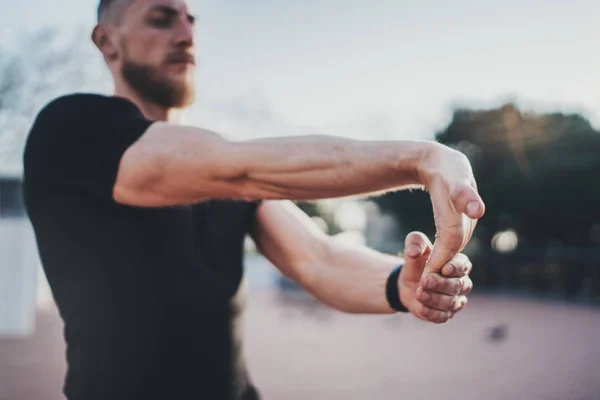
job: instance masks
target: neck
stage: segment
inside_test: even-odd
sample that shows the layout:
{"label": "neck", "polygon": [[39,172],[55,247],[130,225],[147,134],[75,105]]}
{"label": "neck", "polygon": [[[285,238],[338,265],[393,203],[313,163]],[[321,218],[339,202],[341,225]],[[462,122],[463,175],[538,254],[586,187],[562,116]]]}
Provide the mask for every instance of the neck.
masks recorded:
{"label": "neck", "polygon": [[159,105],[147,99],[142,97],[128,85],[117,82],[115,86],[114,96],[127,99],[135,104],[140,109],[142,113],[147,119],[155,121],[163,121],[175,124],[183,124],[183,110],[180,108],[170,108]]}

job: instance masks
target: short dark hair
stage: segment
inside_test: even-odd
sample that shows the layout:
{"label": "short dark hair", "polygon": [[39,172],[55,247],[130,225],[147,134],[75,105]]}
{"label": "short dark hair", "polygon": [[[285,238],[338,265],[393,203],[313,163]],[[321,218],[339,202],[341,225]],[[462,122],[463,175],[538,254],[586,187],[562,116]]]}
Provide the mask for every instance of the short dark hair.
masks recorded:
{"label": "short dark hair", "polygon": [[102,18],[105,13],[110,7],[114,2],[116,0],[100,0],[97,11],[97,19],[99,23],[102,19]]}
{"label": "short dark hair", "polygon": [[128,3],[124,0],[100,0],[97,11],[97,18],[98,22],[100,22],[105,19],[110,10],[117,5],[122,5],[126,3]]}

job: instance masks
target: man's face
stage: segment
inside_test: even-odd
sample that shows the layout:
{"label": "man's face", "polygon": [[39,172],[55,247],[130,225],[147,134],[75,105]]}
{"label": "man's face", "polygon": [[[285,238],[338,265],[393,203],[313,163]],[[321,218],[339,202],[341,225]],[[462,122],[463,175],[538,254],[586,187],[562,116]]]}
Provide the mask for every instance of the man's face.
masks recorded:
{"label": "man's face", "polygon": [[118,57],[119,69],[124,79],[128,83],[142,96],[164,107],[186,107],[194,101],[194,74],[195,70],[194,45],[194,19],[184,0],[132,0],[131,4],[126,8],[119,26]]}

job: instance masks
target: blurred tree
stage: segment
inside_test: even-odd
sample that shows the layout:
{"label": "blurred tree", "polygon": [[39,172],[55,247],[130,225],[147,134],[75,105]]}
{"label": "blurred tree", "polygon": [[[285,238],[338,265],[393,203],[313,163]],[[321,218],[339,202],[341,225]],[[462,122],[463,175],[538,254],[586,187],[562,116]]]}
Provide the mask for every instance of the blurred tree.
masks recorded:
{"label": "blurred tree", "polygon": [[[475,279],[486,284],[507,284],[514,288],[523,282],[539,290],[556,290],[558,285],[568,294],[580,293],[586,285],[597,291],[598,284],[599,244],[593,233],[596,226],[600,226],[600,185],[594,185],[600,173],[600,135],[581,115],[566,115],[559,113],[542,115],[522,113],[511,103],[497,109],[480,111],[456,110],[449,126],[436,135],[437,140],[464,153],[471,161],[481,194],[487,206],[486,214],[479,223],[475,235],[478,253],[470,256],[476,257],[478,267],[473,273]],[[405,233],[414,230],[422,230],[433,238],[434,230],[430,201],[426,192],[394,192],[376,200],[382,209],[393,213],[398,219]],[[497,233],[510,229],[518,233],[518,246],[513,254],[503,254],[493,249],[492,240]]]}
{"label": "blurred tree", "polygon": [[295,202],[298,207],[310,217],[314,219],[320,219],[324,225],[325,231],[330,235],[334,235],[340,233],[341,231],[340,227],[336,223],[333,213],[328,210],[323,206],[323,202],[315,201],[310,201],[308,202]]}
{"label": "blurred tree", "polygon": [[[21,156],[27,132],[37,112],[51,99],[70,92],[101,87],[103,82],[108,82],[100,59],[89,42],[82,40],[82,32],[78,29],[74,31],[65,31],[49,27],[40,29],[25,35],[10,48],[0,46],[0,170],[13,172],[20,170]],[[88,62],[97,57],[99,62]]]}

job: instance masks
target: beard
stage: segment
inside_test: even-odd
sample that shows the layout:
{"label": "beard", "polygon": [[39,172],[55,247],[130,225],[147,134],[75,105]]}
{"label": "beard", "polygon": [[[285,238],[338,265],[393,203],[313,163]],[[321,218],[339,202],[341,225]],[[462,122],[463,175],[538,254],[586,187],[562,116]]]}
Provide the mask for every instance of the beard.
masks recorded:
{"label": "beard", "polygon": [[159,73],[158,68],[133,62],[125,59],[122,66],[122,75],[125,81],[141,96],[165,108],[182,108],[191,105],[195,98],[195,92],[192,84],[183,80],[181,81],[170,81]]}

